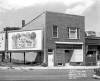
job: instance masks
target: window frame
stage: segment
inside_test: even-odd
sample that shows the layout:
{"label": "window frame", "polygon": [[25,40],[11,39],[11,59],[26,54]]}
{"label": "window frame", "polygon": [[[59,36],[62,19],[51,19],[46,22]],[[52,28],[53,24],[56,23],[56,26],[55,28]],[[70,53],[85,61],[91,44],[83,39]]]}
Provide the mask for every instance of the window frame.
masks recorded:
{"label": "window frame", "polygon": [[[77,28],[68,27],[68,39],[80,39],[80,30],[81,29]],[[75,31],[70,29],[72,28],[73,30],[74,28],[76,33],[75,34],[75,38],[71,38],[71,31]]]}
{"label": "window frame", "polygon": [[[54,25],[52,28],[52,37],[54,38],[58,38],[58,26]],[[57,27],[57,32],[54,32],[53,28],[56,27]],[[57,37],[54,37],[54,33],[57,33]]]}
{"label": "window frame", "polygon": [[[76,30],[71,30],[71,28],[69,28],[69,39],[77,39],[77,28],[74,29]],[[75,38],[71,38],[71,31],[75,31]]]}
{"label": "window frame", "polygon": [[77,39],[80,39],[80,28],[77,28]]}

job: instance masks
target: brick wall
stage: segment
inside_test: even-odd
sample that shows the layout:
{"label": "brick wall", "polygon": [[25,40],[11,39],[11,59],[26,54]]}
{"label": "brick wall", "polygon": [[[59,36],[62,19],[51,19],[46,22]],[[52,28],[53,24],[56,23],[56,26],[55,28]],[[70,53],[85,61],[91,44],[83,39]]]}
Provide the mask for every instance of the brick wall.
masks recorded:
{"label": "brick wall", "polygon": [[[84,52],[83,50],[84,54],[83,52],[84,56],[85,59],[85,44],[84,46],[85,42],[85,30],[84,17],[82,16],[72,15],[60,13],[50,12],[46,12],[46,51],[47,53],[47,49],[55,49],[56,48],[55,45],[55,41],[66,42],[83,42],[83,48]],[[80,39],[68,39],[67,31],[67,27],[71,27],[80,28]],[[58,26],[58,38],[52,38],[52,28],[54,25]]]}

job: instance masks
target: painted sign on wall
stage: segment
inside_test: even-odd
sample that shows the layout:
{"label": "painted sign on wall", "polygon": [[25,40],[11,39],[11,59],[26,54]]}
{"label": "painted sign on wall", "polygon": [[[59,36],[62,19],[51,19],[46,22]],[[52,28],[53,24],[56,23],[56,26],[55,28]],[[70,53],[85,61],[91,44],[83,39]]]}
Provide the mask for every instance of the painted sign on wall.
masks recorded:
{"label": "painted sign on wall", "polygon": [[42,30],[35,30],[31,31],[23,31],[19,32],[21,31],[17,32],[9,32],[8,35],[8,51],[12,51],[15,50],[13,51],[20,50],[42,50]]}
{"label": "painted sign on wall", "polygon": [[5,51],[5,33],[0,33],[0,51]]}

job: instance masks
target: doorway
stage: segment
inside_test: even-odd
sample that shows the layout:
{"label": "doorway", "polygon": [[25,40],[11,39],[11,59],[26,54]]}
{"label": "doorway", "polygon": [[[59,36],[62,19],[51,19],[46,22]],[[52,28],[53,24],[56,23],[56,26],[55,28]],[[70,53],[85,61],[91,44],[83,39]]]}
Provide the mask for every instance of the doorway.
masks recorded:
{"label": "doorway", "polygon": [[71,65],[70,64],[70,60],[72,56],[73,50],[65,50],[65,66]]}
{"label": "doorway", "polygon": [[98,46],[97,49],[98,50],[97,53],[97,65],[100,65],[100,46]]}
{"label": "doorway", "polygon": [[48,67],[50,67],[54,66],[54,54],[53,49],[48,49]]}

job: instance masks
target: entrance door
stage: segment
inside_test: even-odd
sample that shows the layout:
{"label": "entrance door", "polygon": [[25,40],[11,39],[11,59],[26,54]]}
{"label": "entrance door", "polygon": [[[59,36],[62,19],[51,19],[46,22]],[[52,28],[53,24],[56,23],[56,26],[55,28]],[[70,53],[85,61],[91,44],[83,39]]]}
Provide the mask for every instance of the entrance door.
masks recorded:
{"label": "entrance door", "polygon": [[69,50],[65,50],[65,63],[69,63],[70,58],[69,57]]}
{"label": "entrance door", "polygon": [[69,66],[70,64],[70,60],[72,56],[73,50],[65,50],[65,66]]}
{"label": "entrance door", "polygon": [[54,66],[54,61],[53,58],[54,60],[53,54],[53,50],[49,49],[48,52],[48,66],[50,67]]}
{"label": "entrance door", "polygon": [[48,65],[49,67],[54,66],[53,58],[53,54],[49,54],[51,55],[48,55]]}

